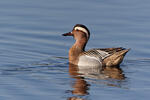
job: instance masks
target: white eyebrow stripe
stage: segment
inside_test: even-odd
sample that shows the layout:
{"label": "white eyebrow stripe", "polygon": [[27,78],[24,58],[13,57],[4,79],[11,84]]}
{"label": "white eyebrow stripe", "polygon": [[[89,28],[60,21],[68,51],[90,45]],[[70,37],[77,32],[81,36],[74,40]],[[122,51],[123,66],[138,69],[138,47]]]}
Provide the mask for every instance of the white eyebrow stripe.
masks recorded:
{"label": "white eyebrow stripe", "polygon": [[80,27],[76,27],[73,29],[78,30],[79,30],[85,33],[86,33],[87,38],[89,38],[88,31],[84,28]]}

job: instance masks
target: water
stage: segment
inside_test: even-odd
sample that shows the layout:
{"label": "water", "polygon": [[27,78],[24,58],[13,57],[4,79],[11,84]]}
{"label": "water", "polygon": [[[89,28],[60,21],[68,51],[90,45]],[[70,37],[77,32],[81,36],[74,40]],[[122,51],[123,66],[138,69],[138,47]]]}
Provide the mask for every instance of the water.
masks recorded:
{"label": "water", "polygon": [[[123,1],[119,0],[96,0],[92,1],[88,0],[84,1],[78,0],[66,0],[62,1],[54,0],[8,0],[0,1],[0,100],[25,100],[29,99],[36,100],[77,100],[81,99],[86,100],[93,100],[97,99],[109,100],[107,99],[116,100],[139,100],[149,98],[150,84],[149,74],[150,66],[149,68],[150,60],[150,33],[150,10],[150,1],[132,0],[133,1],[127,0]],[[72,27],[78,23],[84,24],[91,30],[91,37],[86,49],[104,47],[122,47],[131,48],[131,51],[126,56],[120,67],[122,69],[111,69],[103,75],[96,74],[86,75],[79,75],[72,65],[69,65],[68,60],[68,51],[70,47],[74,42],[72,38],[62,37],[61,34],[72,30]],[[105,75],[111,76],[111,78],[106,78]]]}

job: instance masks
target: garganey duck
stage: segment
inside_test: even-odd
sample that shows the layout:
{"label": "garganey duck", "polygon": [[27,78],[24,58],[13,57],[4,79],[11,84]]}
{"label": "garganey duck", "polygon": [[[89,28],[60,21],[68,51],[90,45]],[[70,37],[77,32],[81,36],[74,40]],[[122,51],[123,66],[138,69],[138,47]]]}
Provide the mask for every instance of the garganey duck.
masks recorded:
{"label": "garganey duck", "polygon": [[73,28],[72,32],[66,33],[61,35],[66,36],[73,36],[76,41],[75,42],[71,48],[70,47],[69,54],[69,63],[80,66],[81,69],[90,68],[99,68],[115,66],[119,66],[121,62],[122,62],[125,55],[129,50],[121,47],[115,48],[101,48],[93,49],[86,51],[85,52],[85,47],[90,37],[90,32],[86,26],[81,24],[76,24]]}

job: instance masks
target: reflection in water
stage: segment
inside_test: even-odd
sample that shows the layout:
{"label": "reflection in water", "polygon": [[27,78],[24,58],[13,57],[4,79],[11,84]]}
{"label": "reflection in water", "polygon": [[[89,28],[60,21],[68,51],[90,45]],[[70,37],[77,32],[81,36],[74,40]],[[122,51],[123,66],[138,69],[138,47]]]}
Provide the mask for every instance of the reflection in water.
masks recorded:
{"label": "reflection in water", "polygon": [[73,85],[74,90],[72,92],[73,94],[78,95],[87,95],[88,94],[87,89],[88,91],[88,86],[89,86],[85,80],[84,81],[84,77],[81,77],[79,72],[78,74],[79,69],[78,71],[78,67],[72,64],[69,64],[69,72],[71,76],[75,79],[76,79]]}
{"label": "reflection in water", "polygon": [[122,69],[118,67],[107,67],[103,70],[103,74],[109,77],[109,78],[121,80],[125,79],[125,75],[123,73]]}
{"label": "reflection in water", "polygon": [[[83,70],[79,69],[79,67],[78,66],[71,64],[69,64],[69,72],[72,78],[76,79],[75,80],[72,87],[74,89],[71,91],[73,95],[77,95],[76,96],[70,97],[69,96],[68,100],[86,100],[83,98],[77,96],[81,96],[89,95],[88,91],[90,86],[90,84],[88,84],[88,83],[85,79],[85,78],[100,79],[111,79],[124,80],[125,78],[125,77],[121,68],[117,67],[110,67],[112,68],[108,67],[103,69],[104,70],[96,69],[81,69]],[[116,84],[114,84],[107,82],[109,83],[103,83],[109,86],[112,86],[119,87],[121,86],[116,86]]]}
{"label": "reflection in water", "polygon": [[74,77],[75,80],[72,87],[73,87],[73,90],[71,91],[73,95],[75,95],[77,96],[69,97],[68,100],[86,100],[80,97],[75,97],[78,96],[84,96],[89,94],[88,91],[89,87],[88,89],[89,85],[84,79],[84,77],[79,76],[82,74],[78,73],[79,70],[77,66],[72,64],[69,64],[69,72],[73,79]]}

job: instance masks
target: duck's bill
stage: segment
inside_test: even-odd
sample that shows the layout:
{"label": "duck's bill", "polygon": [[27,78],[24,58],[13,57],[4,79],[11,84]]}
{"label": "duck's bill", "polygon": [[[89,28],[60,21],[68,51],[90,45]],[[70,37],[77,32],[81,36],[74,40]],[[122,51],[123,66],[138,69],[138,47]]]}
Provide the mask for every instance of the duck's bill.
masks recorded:
{"label": "duck's bill", "polygon": [[62,36],[73,36],[72,32],[70,32],[62,34]]}

